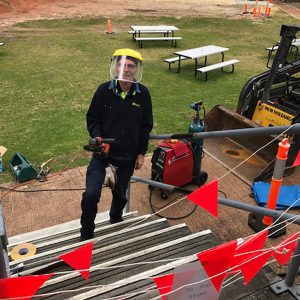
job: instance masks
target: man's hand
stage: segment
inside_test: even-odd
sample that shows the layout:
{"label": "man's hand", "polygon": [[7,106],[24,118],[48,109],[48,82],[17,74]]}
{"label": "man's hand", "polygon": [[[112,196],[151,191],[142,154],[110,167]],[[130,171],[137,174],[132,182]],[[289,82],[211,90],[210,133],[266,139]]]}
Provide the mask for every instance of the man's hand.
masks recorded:
{"label": "man's hand", "polygon": [[144,155],[140,154],[137,156],[137,158],[135,164],[135,170],[139,170],[141,168],[144,163]]}

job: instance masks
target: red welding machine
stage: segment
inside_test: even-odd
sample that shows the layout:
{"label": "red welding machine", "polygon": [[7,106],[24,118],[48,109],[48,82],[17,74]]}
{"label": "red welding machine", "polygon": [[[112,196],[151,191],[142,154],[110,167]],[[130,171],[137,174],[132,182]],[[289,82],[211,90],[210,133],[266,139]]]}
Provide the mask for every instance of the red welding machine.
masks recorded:
{"label": "red welding machine", "polygon": [[[181,186],[191,182],[193,179],[193,170],[194,162],[193,151],[192,146],[190,141],[184,140],[163,140],[158,146],[154,152],[151,162],[152,162],[152,166],[151,179],[157,181],[176,186]],[[161,196],[166,199],[167,195],[163,190]]]}

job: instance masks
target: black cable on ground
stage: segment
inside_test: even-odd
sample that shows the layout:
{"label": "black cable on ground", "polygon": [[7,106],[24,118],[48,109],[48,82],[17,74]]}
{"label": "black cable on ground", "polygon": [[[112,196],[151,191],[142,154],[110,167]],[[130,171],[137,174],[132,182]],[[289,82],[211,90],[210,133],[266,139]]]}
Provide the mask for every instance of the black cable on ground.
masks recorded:
{"label": "black cable on ground", "polygon": [[[185,215],[184,216],[176,217],[163,216],[163,215],[157,213],[154,208],[152,201],[152,195],[153,191],[151,190],[150,189],[149,202],[150,206],[153,213],[162,218],[165,218],[171,220],[178,220],[189,217],[191,215],[195,212],[198,206],[196,204],[194,207],[192,210],[192,211]],[[177,198],[173,199],[170,201],[165,205],[159,208],[158,207],[158,211],[166,207],[179,198],[180,197],[175,197]]]}
{"label": "black cable on ground", "polygon": [[224,198],[227,198],[227,194],[223,191],[222,190],[218,190],[218,192],[224,195]]}
{"label": "black cable on ground", "polygon": [[[0,185],[0,190],[5,190],[11,192],[24,193],[41,192],[61,191],[81,191],[86,189],[84,188],[63,188],[47,189],[43,189],[25,190],[18,190],[14,188],[8,188],[1,186]],[[137,181],[131,181],[131,184],[137,183]],[[106,188],[109,186],[105,186],[105,185],[101,188]]]}
{"label": "black cable on ground", "polygon": [[8,188],[2,187],[0,185],[0,189],[12,192],[23,193],[38,192],[42,192],[59,191],[76,191],[85,190],[85,188],[74,188],[58,189],[59,188],[53,189],[44,189],[28,190],[17,190],[12,188]]}
{"label": "black cable on ground", "polygon": [[[152,202],[152,196],[153,190],[150,189],[149,202],[152,212],[158,216],[162,218],[165,218],[171,220],[178,220],[189,217],[191,215],[195,212],[198,206],[196,203],[195,205],[191,212],[183,216],[177,217],[170,217],[159,214],[155,211],[154,206]],[[158,210],[159,211],[170,205],[170,204],[179,198],[180,197],[175,197],[177,198],[173,199],[166,204],[162,206],[157,208]],[[219,190],[217,191],[223,194],[225,198],[227,198],[227,194],[223,191],[221,190]],[[186,192],[182,193],[186,195],[188,191],[183,189],[179,189]],[[154,190],[157,191],[158,189]]]}

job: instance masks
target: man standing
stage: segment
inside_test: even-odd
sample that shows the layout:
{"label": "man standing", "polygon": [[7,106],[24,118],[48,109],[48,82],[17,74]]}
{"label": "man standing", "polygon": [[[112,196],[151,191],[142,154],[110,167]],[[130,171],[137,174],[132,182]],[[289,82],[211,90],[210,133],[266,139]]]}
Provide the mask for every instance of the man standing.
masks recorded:
{"label": "man standing", "polygon": [[112,201],[109,215],[111,224],[123,221],[122,216],[123,210],[127,202],[126,191],[129,182],[134,170],[140,169],[144,162],[144,156],[147,150],[150,130],[152,130],[153,124],[151,97],[147,88],[138,82],[141,80],[143,68],[143,59],[140,53],[131,49],[119,49],[114,52],[112,59],[110,73],[113,80],[100,85],[94,95],[86,116],[87,124],[87,128],[91,137],[96,139],[101,143],[101,138],[111,138],[116,141],[111,144],[107,156],[102,153],[94,153],[87,169],[86,178],[86,188],[83,194],[81,204],[82,213],[81,218],[81,240],[93,239],[95,226],[94,222],[97,212],[97,205],[100,199],[102,186],[106,175],[106,170],[116,167],[116,182],[112,190]]}

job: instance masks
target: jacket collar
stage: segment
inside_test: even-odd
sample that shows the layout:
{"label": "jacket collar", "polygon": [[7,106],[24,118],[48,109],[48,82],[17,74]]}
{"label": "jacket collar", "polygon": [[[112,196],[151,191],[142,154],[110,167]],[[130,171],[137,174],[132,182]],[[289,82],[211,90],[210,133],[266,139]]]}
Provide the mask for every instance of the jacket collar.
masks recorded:
{"label": "jacket collar", "polygon": [[[113,79],[110,83],[109,90],[112,90],[116,95],[120,96],[122,92],[122,90],[118,81],[118,80]],[[138,83],[133,83],[131,88],[128,94],[132,94],[133,96],[137,93],[141,93],[140,88]]]}

